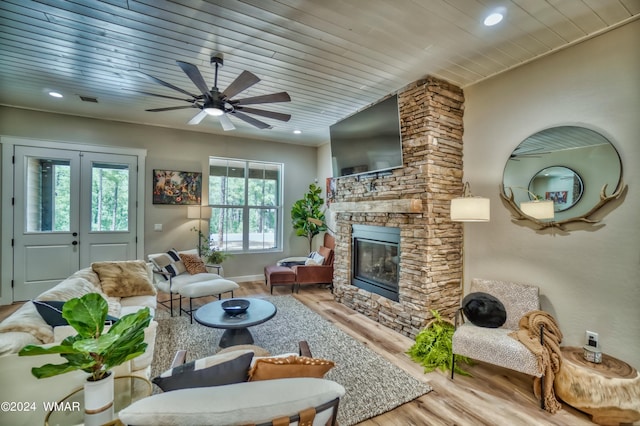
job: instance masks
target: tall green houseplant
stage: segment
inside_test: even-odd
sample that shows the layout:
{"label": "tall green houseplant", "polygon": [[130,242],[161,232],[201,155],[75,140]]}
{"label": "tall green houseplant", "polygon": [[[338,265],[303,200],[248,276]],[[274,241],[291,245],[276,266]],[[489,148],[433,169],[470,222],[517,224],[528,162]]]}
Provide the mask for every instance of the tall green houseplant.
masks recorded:
{"label": "tall green houseplant", "polygon": [[[292,207],[291,214],[293,227],[297,236],[305,236],[308,240],[310,253],[312,250],[313,238],[321,232],[326,230],[324,213],[321,209],[324,204],[324,199],[320,196],[322,191],[315,183],[309,184],[309,189],[302,199],[295,202]],[[321,221],[322,225],[309,222],[310,218]]]}

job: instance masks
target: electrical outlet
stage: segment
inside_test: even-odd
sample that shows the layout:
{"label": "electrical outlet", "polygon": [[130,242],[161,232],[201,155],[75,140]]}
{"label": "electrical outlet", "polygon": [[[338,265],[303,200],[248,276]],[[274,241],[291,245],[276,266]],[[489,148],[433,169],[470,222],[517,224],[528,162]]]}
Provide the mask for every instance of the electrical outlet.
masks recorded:
{"label": "electrical outlet", "polygon": [[593,347],[597,347],[599,346],[599,342],[598,333],[586,330],[586,341],[588,346]]}

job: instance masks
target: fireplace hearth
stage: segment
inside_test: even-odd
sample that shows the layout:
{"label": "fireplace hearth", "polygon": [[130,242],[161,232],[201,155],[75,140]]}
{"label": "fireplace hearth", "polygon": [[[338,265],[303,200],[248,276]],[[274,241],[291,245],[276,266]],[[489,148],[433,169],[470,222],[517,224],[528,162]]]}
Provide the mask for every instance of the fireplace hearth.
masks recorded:
{"label": "fireplace hearth", "polygon": [[394,301],[399,301],[399,270],[400,248],[400,228],[366,225],[352,225],[352,257],[353,261],[352,284],[356,286]]}

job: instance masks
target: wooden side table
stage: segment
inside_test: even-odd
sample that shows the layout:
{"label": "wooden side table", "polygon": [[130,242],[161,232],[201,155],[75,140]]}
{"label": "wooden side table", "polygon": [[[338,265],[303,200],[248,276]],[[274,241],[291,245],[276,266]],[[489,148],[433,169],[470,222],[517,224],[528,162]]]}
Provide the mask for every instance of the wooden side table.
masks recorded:
{"label": "wooden side table", "polygon": [[640,375],[636,369],[624,362],[608,355],[602,353],[602,363],[598,364],[589,362],[583,358],[583,349],[578,347],[562,347],[563,362],[560,371],[555,375],[554,386],[556,395],[566,403],[578,409],[591,415],[593,422],[602,425],[617,425],[621,423],[632,423],[640,419]]}

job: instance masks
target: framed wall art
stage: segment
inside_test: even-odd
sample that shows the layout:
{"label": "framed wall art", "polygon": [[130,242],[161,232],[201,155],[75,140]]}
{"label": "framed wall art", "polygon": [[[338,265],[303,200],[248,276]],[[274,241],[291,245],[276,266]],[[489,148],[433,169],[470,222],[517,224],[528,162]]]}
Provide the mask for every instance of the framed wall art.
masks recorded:
{"label": "framed wall art", "polygon": [[153,204],[186,205],[201,205],[202,181],[202,173],[198,172],[190,172],[153,169]]}

